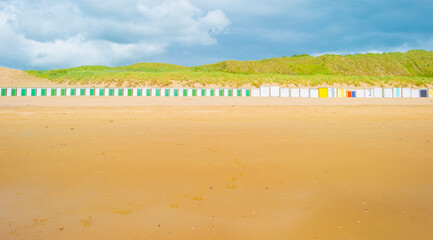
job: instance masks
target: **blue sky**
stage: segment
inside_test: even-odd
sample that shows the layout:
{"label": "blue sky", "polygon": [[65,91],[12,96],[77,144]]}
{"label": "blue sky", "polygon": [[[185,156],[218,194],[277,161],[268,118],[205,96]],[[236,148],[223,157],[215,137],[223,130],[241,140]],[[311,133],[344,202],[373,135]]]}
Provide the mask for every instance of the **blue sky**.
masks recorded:
{"label": "blue sky", "polygon": [[0,0],[0,66],[21,69],[44,69],[63,68],[84,65],[100,65],[115,66],[126,65],[138,62],[163,62],[189,66],[207,64],[227,60],[252,60],[301,54],[319,55],[327,53],[343,54],[398,51],[403,52],[413,49],[433,50],[433,0],[335,0],[331,1],[319,0],[211,0],[77,0],[73,1],[51,0]]}

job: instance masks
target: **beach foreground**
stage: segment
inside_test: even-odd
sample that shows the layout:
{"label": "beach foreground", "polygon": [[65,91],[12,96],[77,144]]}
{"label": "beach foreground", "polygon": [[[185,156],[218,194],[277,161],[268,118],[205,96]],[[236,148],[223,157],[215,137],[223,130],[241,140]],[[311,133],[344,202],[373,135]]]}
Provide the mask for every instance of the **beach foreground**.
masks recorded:
{"label": "beach foreground", "polygon": [[409,105],[336,105],[331,104],[306,106],[268,105],[225,105],[215,106],[197,105],[99,106],[86,105],[64,106],[24,103],[20,101],[8,104],[4,102],[0,110],[0,239],[433,239],[433,108],[431,104]]}

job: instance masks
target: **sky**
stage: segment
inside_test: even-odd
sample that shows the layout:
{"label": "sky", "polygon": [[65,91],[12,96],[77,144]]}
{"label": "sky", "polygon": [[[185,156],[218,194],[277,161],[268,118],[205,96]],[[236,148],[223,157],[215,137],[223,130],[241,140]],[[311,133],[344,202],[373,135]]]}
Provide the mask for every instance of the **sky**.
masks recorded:
{"label": "sky", "polygon": [[159,62],[191,66],[208,64],[228,60],[254,60],[303,54],[316,56],[324,54],[353,54],[362,53],[405,52],[412,49],[433,50],[433,0],[249,0],[36,0],[0,0],[0,66],[18,69],[54,69],[88,65],[122,66],[140,62]]}

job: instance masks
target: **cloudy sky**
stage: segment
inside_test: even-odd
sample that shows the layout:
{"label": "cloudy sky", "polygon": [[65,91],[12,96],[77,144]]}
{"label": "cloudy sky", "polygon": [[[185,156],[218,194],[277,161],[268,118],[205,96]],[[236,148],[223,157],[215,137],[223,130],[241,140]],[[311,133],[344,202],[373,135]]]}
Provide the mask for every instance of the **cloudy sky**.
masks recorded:
{"label": "cloudy sky", "polygon": [[163,62],[189,66],[207,64],[231,59],[240,60],[252,60],[301,54],[319,55],[326,53],[336,53],[340,54],[397,51],[404,52],[411,49],[420,49],[433,50],[433,0],[427,0],[246,0],[0,0],[0,66],[21,69],[44,69],[63,68],[84,65],[100,65],[115,66],[126,65],[138,62]]}

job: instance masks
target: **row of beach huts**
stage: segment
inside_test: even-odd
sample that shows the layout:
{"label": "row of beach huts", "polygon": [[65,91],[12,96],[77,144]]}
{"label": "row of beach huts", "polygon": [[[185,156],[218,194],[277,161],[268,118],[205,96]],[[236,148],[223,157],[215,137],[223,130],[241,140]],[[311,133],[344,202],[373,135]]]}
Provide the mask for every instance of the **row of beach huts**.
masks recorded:
{"label": "row of beach huts", "polygon": [[240,88],[143,88],[0,88],[0,96],[156,96],[175,97],[212,96],[223,96],[228,97],[232,96],[239,97],[280,97],[303,98],[424,98],[433,97],[433,89],[392,88],[383,88],[377,87],[373,88],[361,89],[329,88],[284,88],[276,86],[261,86],[263,87],[250,89]]}

